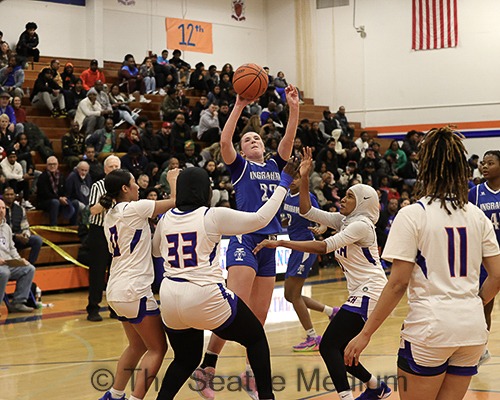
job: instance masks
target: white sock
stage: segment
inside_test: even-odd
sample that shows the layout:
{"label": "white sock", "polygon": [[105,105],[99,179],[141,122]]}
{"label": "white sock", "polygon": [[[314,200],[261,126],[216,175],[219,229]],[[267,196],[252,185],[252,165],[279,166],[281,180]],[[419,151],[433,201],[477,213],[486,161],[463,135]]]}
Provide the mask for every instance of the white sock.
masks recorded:
{"label": "white sock", "polygon": [[312,329],[306,330],[306,333],[309,338],[310,337],[316,337],[317,335],[317,334],[314,328],[310,328]]}
{"label": "white sock", "polygon": [[325,305],[323,312],[324,313],[329,317],[333,314],[333,308],[329,306]]}
{"label": "white sock", "polygon": [[218,356],[220,355],[207,349],[205,353],[208,354]]}
{"label": "white sock", "polygon": [[128,400],[143,400],[136,397],[131,395]]}
{"label": "white sock", "polygon": [[341,400],[354,400],[354,398],[351,390],[347,390],[347,391],[340,392],[338,393]]}
{"label": "white sock", "polygon": [[112,387],[110,390],[111,397],[114,399],[121,399],[125,393],[125,391],[121,391],[117,390]]}
{"label": "white sock", "polygon": [[371,375],[371,377],[369,381],[366,384],[369,389],[377,389],[379,385],[378,380],[375,376]]}

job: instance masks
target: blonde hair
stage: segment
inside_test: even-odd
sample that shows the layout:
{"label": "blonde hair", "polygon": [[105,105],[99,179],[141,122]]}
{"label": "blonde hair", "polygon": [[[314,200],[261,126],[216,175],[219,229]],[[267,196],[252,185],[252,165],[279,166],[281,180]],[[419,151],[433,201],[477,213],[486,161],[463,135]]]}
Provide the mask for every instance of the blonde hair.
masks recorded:
{"label": "blonde hair", "polygon": [[8,122],[10,122],[10,120],[9,116],[5,114],[1,114],[0,117],[0,121],[5,120]]}

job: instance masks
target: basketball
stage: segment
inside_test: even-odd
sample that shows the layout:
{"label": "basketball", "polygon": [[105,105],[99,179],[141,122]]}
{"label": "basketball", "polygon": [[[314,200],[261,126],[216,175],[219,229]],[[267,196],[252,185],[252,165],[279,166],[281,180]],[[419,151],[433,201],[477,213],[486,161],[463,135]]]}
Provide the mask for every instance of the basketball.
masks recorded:
{"label": "basketball", "polygon": [[235,72],[233,76],[233,86],[236,92],[244,99],[254,99],[263,95],[267,88],[269,83],[267,74],[259,65],[252,63],[248,63],[240,66]]}

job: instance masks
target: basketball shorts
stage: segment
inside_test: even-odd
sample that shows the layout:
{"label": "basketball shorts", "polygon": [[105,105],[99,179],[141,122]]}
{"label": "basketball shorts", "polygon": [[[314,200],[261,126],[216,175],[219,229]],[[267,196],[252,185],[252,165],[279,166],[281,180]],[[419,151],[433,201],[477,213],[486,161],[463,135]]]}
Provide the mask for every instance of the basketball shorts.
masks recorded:
{"label": "basketball shorts", "polygon": [[347,300],[342,306],[341,308],[354,313],[360,314],[364,321],[366,322],[371,313],[374,309],[377,303],[375,300],[371,299],[367,296],[350,296]]}
{"label": "basketball shorts", "polygon": [[484,350],[485,345],[466,346],[435,348],[411,343],[403,339],[401,339],[398,355],[398,367],[404,371],[413,375],[428,376],[435,376],[446,372],[453,375],[471,376],[477,374],[477,364]]}
{"label": "basketball shorts", "polygon": [[291,254],[289,258],[285,278],[292,276],[307,279],[309,272],[317,257],[317,254],[306,253],[296,250],[292,250]]}
{"label": "basketball shorts", "polygon": [[233,320],[237,311],[237,296],[230,290],[226,288],[223,284],[217,283],[201,286],[183,279],[175,278],[165,278],[162,282],[160,290],[161,312],[163,322],[167,329],[176,330],[183,330],[192,328],[200,330],[210,330],[215,332],[228,326]]}
{"label": "basketball shorts", "polygon": [[276,274],[276,264],[275,257],[276,249],[262,248],[255,256],[252,252],[257,245],[265,239],[276,240],[276,235],[269,235],[252,233],[243,235],[233,236],[230,239],[226,254],[226,263],[228,270],[231,266],[240,265],[244,265],[253,268],[256,272],[256,276],[267,277],[274,277]]}
{"label": "basketball shorts", "polygon": [[146,315],[159,315],[160,311],[157,303],[151,291],[151,293],[138,300],[131,302],[124,302],[108,301],[109,304],[116,313],[120,321],[127,321],[133,324],[141,323]]}

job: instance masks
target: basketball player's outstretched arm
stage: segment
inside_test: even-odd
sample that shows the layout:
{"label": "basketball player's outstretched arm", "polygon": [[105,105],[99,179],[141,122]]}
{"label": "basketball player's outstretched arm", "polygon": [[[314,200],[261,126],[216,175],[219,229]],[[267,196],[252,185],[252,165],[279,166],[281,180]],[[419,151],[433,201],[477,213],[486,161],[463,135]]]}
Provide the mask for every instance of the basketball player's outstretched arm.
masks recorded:
{"label": "basketball player's outstretched arm", "polygon": [[[226,165],[232,164],[236,158],[237,154],[234,148],[232,140],[238,120],[244,108],[248,105],[252,103],[256,99],[244,99],[237,95],[237,99],[233,109],[227,121],[221,134],[220,144],[221,146],[221,153],[224,161]],[[290,155],[284,159],[287,160],[290,156]]]}
{"label": "basketball player's outstretched arm", "polygon": [[285,90],[286,98],[290,110],[289,117],[284,137],[280,142],[278,148],[278,153],[280,157],[284,160],[288,160],[291,155],[293,147],[293,143],[296,135],[299,119],[299,97],[297,89],[290,84]]}

